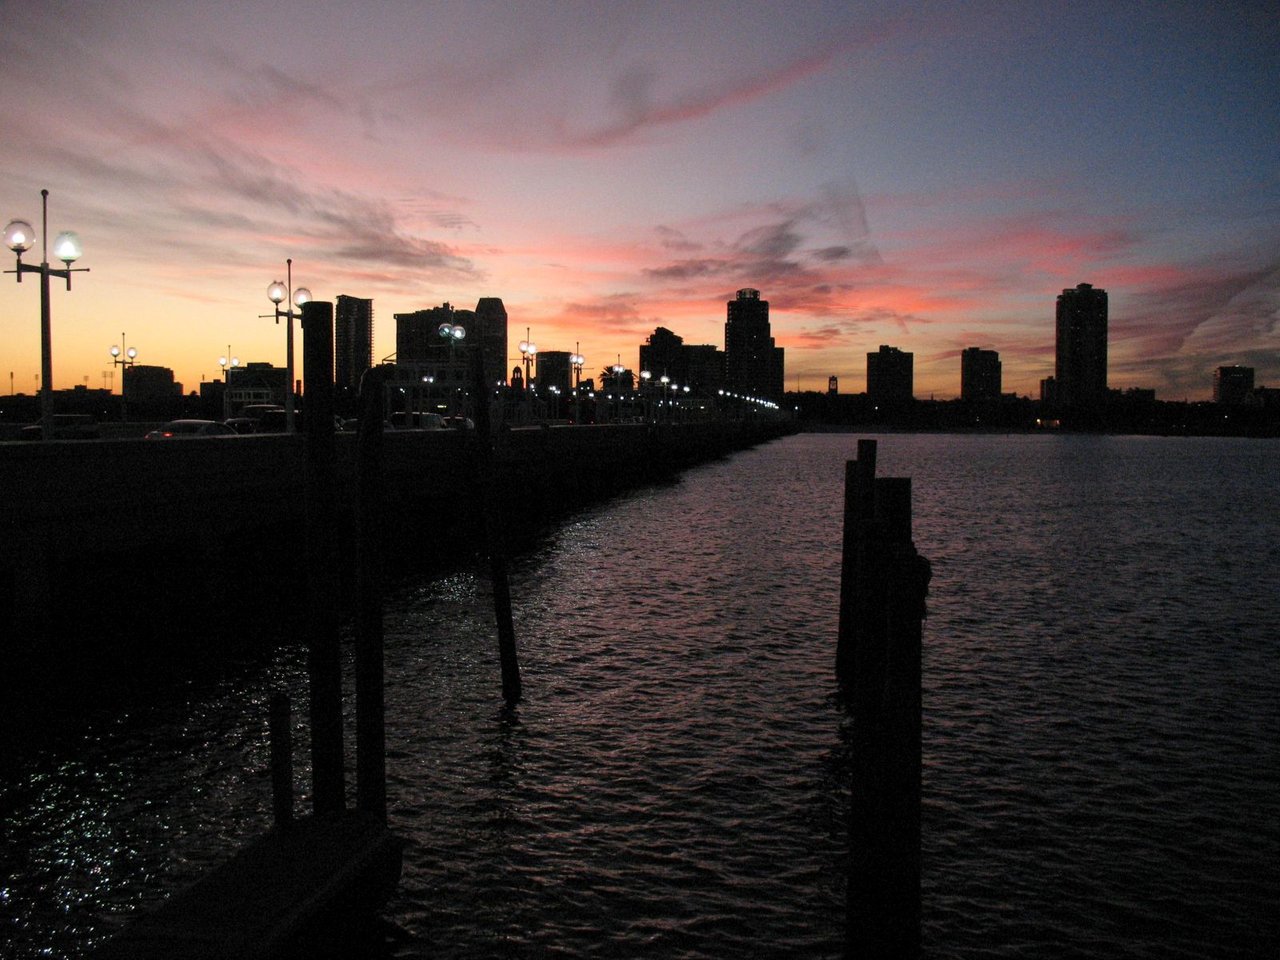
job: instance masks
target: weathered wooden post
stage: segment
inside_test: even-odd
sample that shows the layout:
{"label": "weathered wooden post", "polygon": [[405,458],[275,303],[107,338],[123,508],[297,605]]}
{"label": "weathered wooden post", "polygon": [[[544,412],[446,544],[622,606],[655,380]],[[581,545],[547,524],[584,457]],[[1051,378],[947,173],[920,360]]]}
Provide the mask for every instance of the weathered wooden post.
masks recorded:
{"label": "weathered wooden post", "polygon": [[333,410],[333,303],[312,301],[302,305],[302,326],[304,337],[304,421],[306,441],[306,555],[309,661],[313,809],[318,813],[340,812],[345,808],[342,729],[341,670],[336,602],[337,588],[335,542],[335,448]]}
{"label": "weathered wooden post", "polygon": [[857,649],[866,618],[867,587],[864,581],[869,575],[865,526],[874,516],[874,482],[877,446],[874,439],[859,439],[857,460],[846,462],[841,579],[836,666],[837,677],[843,686],[850,687],[856,674]]}
{"label": "weathered wooden post", "polygon": [[383,464],[383,431],[387,367],[375,367],[365,372],[360,383],[357,443],[356,562],[356,645],[355,652],[357,808],[386,820],[385,741],[382,532]]}
{"label": "weathered wooden post", "polygon": [[[850,469],[856,488],[852,499],[846,490],[846,577],[850,547],[855,558],[851,587],[847,595],[842,581],[841,638],[851,645],[838,658],[841,682],[853,692],[849,702],[854,712],[850,836],[851,855],[847,905],[847,956],[882,958],[918,957],[920,952],[921,626],[930,571],[929,562],[918,555],[911,540],[911,487],[909,478],[874,478],[874,467]],[[850,515],[857,528],[851,545],[848,527]],[[860,462],[866,448],[859,444]]]}
{"label": "weathered wooden post", "polygon": [[493,473],[493,442],[489,400],[491,388],[484,375],[483,338],[478,337],[471,349],[471,385],[475,403],[473,459],[476,485],[479,492],[485,545],[489,560],[499,647],[503,697],[508,704],[515,704],[522,697],[522,686],[517,654],[506,560],[498,519],[497,491]]}

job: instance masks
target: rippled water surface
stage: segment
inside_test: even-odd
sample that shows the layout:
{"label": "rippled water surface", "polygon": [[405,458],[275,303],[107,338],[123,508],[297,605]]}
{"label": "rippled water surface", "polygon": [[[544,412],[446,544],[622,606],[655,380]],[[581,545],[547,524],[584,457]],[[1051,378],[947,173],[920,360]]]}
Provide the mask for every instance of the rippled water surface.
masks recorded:
{"label": "rippled water surface", "polygon": [[[645,489],[572,519],[511,569],[526,698],[513,713],[502,711],[487,582],[470,574],[401,586],[387,604],[388,771],[392,826],[409,840],[389,951],[395,957],[832,957],[841,955],[846,851],[847,723],[832,682],[844,461],[856,455],[853,435],[800,435],[693,470],[673,485]],[[926,955],[954,957],[1250,957],[1273,956],[1280,941],[1280,617],[1280,444],[1259,441],[1062,437],[901,436],[880,438],[880,474],[913,477],[916,545],[935,569],[925,633],[924,938]],[[264,702],[282,686],[303,703],[303,655],[285,646],[270,661],[242,665],[162,695],[146,708],[95,715],[76,728],[16,745],[0,769],[0,807],[7,824],[0,936],[5,957],[80,956],[135,907],[154,902],[268,823]]]}

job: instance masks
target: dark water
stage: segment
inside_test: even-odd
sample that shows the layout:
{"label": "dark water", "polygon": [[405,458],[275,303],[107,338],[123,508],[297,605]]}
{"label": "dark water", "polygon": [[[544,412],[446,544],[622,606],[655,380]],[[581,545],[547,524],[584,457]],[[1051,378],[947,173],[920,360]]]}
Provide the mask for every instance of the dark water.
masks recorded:
{"label": "dark water", "polygon": [[[841,954],[847,809],[847,729],[832,681],[844,460],[854,456],[856,437],[800,435],[688,473],[679,484],[644,490],[575,519],[512,571],[526,698],[513,715],[502,712],[486,582],[467,574],[403,587],[388,605],[388,759],[392,825],[409,840],[389,951],[395,957],[833,957]],[[925,634],[924,939],[926,955],[953,957],[1265,957],[1280,946],[1280,593],[1280,444],[1253,440],[908,436],[881,437],[879,474],[913,477],[916,545],[935,567]],[[4,957],[80,956],[137,906],[151,903],[266,826],[270,805],[264,717],[271,689],[287,688],[303,703],[304,661],[297,648],[282,648],[269,662],[246,664],[12,746],[0,770],[0,810],[6,821],[0,935]]]}

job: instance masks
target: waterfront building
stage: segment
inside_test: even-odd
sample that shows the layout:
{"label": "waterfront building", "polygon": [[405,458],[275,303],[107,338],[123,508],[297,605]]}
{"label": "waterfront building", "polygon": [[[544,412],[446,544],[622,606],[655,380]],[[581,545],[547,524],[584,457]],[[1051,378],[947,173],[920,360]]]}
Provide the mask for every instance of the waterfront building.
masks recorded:
{"label": "waterfront building", "polygon": [[1254,379],[1255,371],[1253,367],[1234,365],[1217,367],[1214,372],[1213,391],[1213,399],[1215,403],[1235,405],[1243,403],[1254,390]]}
{"label": "waterfront building", "polygon": [[744,395],[781,401],[784,387],[784,349],[776,346],[771,336],[768,301],[761,299],[759,291],[751,288],[737,290],[736,299],[727,303],[727,319],[725,327],[725,388]]}
{"label": "waterfront building", "polygon": [[565,395],[572,392],[572,367],[571,358],[573,354],[567,351],[540,351],[535,356],[536,372],[535,381],[540,395],[545,396],[551,387],[555,387]]}
{"label": "waterfront building", "polygon": [[336,299],[334,343],[335,371],[334,377],[335,385],[339,390],[345,389],[353,392],[359,389],[360,378],[373,364],[373,337],[374,327],[373,300],[338,294]]}
{"label": "waterfront building", "polygon": [[880,345],[877,353],[867,353],[867,392],[869,401],[877,408],[890,411],[899,410],[910,405],[913,399],[913,354],[892,346]]}
{"label": "waterfront building", "polygon": [[967,401],[997,400],[1001,397],[1002,383],[1002,367],[997,351],[971,347],[961,351],[961,399]]}
{"label": "waterfront building", "polygon": [[182,384],[175,382],[173,369],[161,366],[132,363],[124,367],[123,376],[123,388],[129,402],[163,401],[181,395]]}
{"label": "waterfront building", "polygon": [[1063,408],[1096,408],[1104,403],[1107,393],[1108,299],[1106,291],[1081,282],[1074,288],[1066,289],[1057,297],[1055,375],[1057,401]]}
{"label": "waterfront building", "polygon": [[639,348],[640,369],[651,373],[654,383],[665,375],[674,383],[690,387],[691,392],[701,396],[712,396],[725,385],[725,354],[713,345],[685,345],[682,337],[663,327],[658,327]]}
{"label": "waterfront building", "polygon": [[678,384],[687,380],[683,352],[683,338],[664,327],[658,327],[654,331],[639,348],[639,361],[640,369],[649,371],[655,380],[665,375]]}
{"label": "waterfront building", "polygon": [[474,312],[476,329],[470,331],[468,338],[483,345],[485,383],[496,386],[505,382],[508,342],[508,316],[501,297],[482,297],[477,302]]}
{"label": "waterfront building", "polygon": [[[423,377],[430,377],[438,390],[467,390],[470,386],[470,358],[476,344],[484,345],[484,376],[487,384],[505,383],[508,316],[500,298],[480,298],[474,311],[455,308],[447,302],[438,307],[393,315],[396,322],[396,366],[403,369],[401,379],[421,381]],[[461,325],[467,333],[463,340],[442,337],[439,331],[442,324]]]}
{"label": "waterfront building", "polygon": [[233,415],[246,406],[253,404],[276,404],[283,407],[288,386],[286,368],[279,368],[268,362],[250,362],[240,367],[228,368],[225,374],[226,380],[225,397],[226,409]]}
{"label": "waterfront building", "polygon": [[682,349],[684,364],[683,379],[675,381],[683,386],[688,385],[695,396],[714,397],[725,385],[725,353],[713,345],[685,345]]}

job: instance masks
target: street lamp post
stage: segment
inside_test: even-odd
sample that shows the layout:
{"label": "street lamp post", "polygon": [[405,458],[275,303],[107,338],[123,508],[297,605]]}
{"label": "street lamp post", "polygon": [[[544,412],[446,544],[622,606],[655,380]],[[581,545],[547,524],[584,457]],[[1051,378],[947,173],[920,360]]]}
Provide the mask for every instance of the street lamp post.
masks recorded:
{"label": "street lamp post", "polygon": [[[455,351],[456,345],[465,339],[467,331],[463,325],[444,322],[439,325],[438,334],[449,343],[449,379],[455,383],[460,382],[465,382],[465,377],[458,377],[455,362]],[[455,393],[459,388],[450,386],[449,412],[451,416],[455,414],[455,406],[454,401]]]}
{"label": "street lamp post", "polygon": [[78,236],[74,232],[66,231],[59,234],[54,243],[54,255],[65,263],[65,269],[52,269],[48,262],[47,223],[47,200],[49,191],[42,188],[42,263],[38,266],[21,263],[22,254],[34,244],[34,230],[28,222],[16,219],[9,222],[4,231],[4,244],[17,255],[16,270],[6,272],[16,274],[16,282],[21,282],[23,273],[39,273],[41,278],[41,377],[40,382],[42,439],[48,440],[53,438],[51,336],[51,320],[49,282],[51,276],[66,280],[67,289],[71,290],[71,272],[88,272],[88,268],[72,268],[70,264],[80,257],[82,249]]}
{"label": "street lamp post", "polygon": [[574,418],[575,424],[580,424],[580,379],[585,360],[584,356],[580,353],[580,342],[575,342],[575,353],[571,355],[570,360],[574,373]]}
{"label": "street lamp post", "polygon": [[[287,272],[286,284],[276,280],[268,286],[268,297],[275,305],[274,315],[277,325],[282,317],[286,319],[287,326],[286,347],[286,391],[285,395],[286,429],[288,433],[296,433],[295,418],[294,385],[294,350],[293,319],[301,317],[301,310],[295,311],[292,306],[300,307],[311,299],[311,291],[304,287],[292,288],[291,269],[292,261],[290,257],[286,260]],[[287,301],[292,305],[284,310],[280,310],[280,304]]]}
{"label": "street lamp post", "polygon": [[614,413],[613,418],[615,423],[619,420],[621,415],[621,375],[625,368],[620,364],[620,354],[617,363],[610,368],[613,375],[612,385],[614,392]]}
{"label": "street lamp post", "polygon": [[138,351],[134,348],[130,347],[122,349],[126,342],[125,333],[122,332],[121,345],[112,345],[109,350],[112,360],[113,366],[120,366],[122,383],[121,396],[121,422],[127,422],[127,369],[134,364]]}
{"label": "street lamp post", "polygon": [[226,354],[219,357],[218,361],[223,375],[224,420],[231,418],[231,398],[229,390],[230,382],[230,372],[239,367],[240,362],[239,358],[231,355],[231,349],[229,344]]}
{"label": "street lamp post", "polygon": [[641,379],[641,399],[643,414],[646,421],[652,419],[651,400],[649,389],[652,372],[648,370],[641,370],[639,375]]}
{"label": "street lamp post", "polygon": [[[530,368],[537,351],[537,346],[530,339],[520,341],[518,348],[522,356],[522,360],[524,367],[524,388],[528,392],[530,381]],[[526,336],[528,339],[530,332],[530,328],[526,327]]]}

